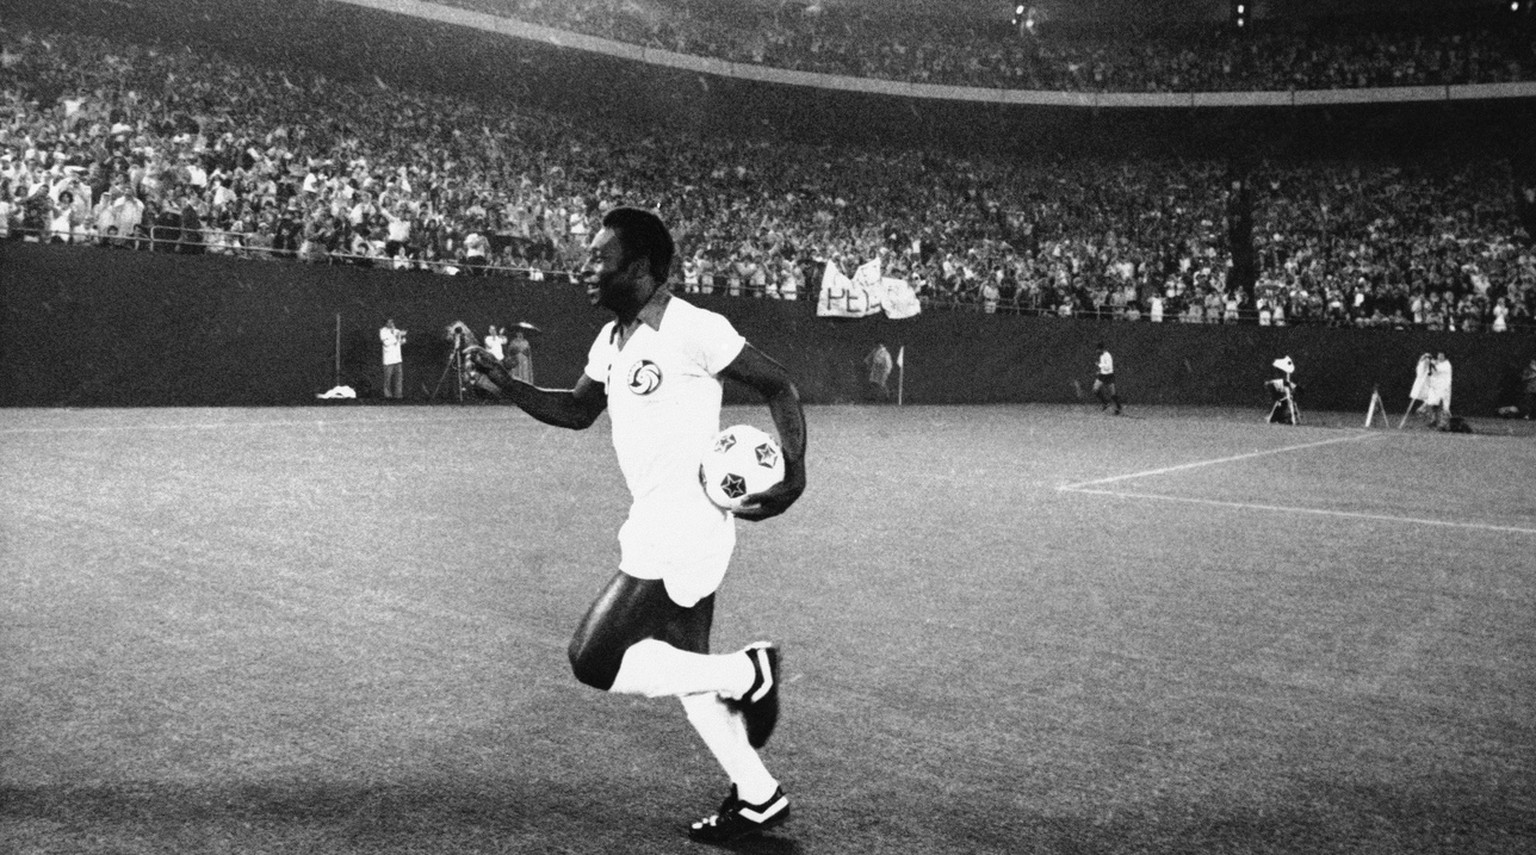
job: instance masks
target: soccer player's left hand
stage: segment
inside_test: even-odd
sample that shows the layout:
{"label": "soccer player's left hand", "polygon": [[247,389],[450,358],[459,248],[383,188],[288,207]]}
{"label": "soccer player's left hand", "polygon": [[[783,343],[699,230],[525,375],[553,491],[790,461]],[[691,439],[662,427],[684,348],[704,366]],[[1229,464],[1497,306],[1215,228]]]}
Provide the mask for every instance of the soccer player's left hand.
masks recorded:
{"label": "soccer player's left hand", "polygon": [[803,465],[787,467],[784,480],[764,491],[746,496],[742,500],[739,507],[733,512],[737,518],[752,521],[759,521],[771,518],[782,514],[798,499],[805,489],[806,483]]}

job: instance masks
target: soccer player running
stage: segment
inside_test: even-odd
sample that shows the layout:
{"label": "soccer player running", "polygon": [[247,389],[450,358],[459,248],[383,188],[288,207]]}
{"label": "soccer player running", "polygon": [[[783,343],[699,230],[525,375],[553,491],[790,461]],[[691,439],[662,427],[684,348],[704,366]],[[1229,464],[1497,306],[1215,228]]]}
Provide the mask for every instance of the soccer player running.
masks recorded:
{"label": "soccer player running", "polygon": [[[806,427],[798,392],[784,368],[745,340],[724,317],[674,297],[666,285],[675,247],[666,225],[653,213],[625,206],[608,211],[590,245],[585,280],[591,300],[616,314],[591,345],[585,370],[570,390],[543,389],[515,379],[483,349],[470,349],[470,357],[510,401],[544,423],[578,430],[588,428],[606,408],[610,414],[613,444],[633,502],[620,532],[621,566],[579,624],[568,648],[572,668],[579,681],[604,691],[679,698],[690,722],[731,780],[731,792],[715,813],[691,825],[690,838],[721,845],[785,821],[790,803],[756,752],[768,742],[779,715],[780,664],[777,647],[761,641],[732,654],[709,653],[716,590],[722,581],[735,544],[734,517],[757,522],[784,513],[805,489]],[[709,502],[697,478],[701,455],[719,429],[723,377],[755,389],[765,399],[783,448],[786,476],[780,484],[746,498],[734,515]]]}
{"label": "soccer player running", "polygon": [[1092,388],[1095,395],[1101,402],[1101,410],[1107,410],[1111,402],[1115,405],[1114,414],[1119,416],[1122,412],[1122,405],[1117,393],[1115,382],[1113,358],[1103,343],[1099,342],[1096,346],[1098,351],[1097,374]]}

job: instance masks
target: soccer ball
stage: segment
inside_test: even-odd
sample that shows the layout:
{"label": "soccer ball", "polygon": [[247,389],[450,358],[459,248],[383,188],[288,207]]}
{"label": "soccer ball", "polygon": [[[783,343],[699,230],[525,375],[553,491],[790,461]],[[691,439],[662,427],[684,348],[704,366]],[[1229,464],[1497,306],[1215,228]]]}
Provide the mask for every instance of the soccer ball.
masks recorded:
{"label": "soccer ball", "polygon": [[745,496],[763,491],[783,480],[785,471],[783,456],[778,442],[769,433],[749,425],[735,425],[720,431],[702,457],[700,468],[700,481],[708,498],[721,509],[736,510]]}

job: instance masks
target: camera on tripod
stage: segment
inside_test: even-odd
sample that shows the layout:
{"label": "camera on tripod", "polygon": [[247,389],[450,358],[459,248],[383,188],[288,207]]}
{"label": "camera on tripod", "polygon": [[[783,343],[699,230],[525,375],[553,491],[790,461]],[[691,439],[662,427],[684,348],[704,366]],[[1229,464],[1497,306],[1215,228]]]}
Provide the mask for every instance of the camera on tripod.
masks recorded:
{"label": "camera on tripod", "polygon": [[456,350],[475,343],[476,339],[471,329],[462,320],[455,320],[444,329],[443,336],[445,340],[453,341]]}
{"label": "camera on tripod", "polygon": [[1284,375],[1270,380],[1265,385],[1269,390],[1273,403],[1267,422],[1274,423],[1296,425],[1301,424],[1301,414],[1295,400],[1295,392],[1299,387],[1291,380],[1296,368],[1294,361],[1288,355],[1273,361],[1272,366]]}
{"label": "camera on tripod", "polygon": [[444,340],[452,343],[443,372],[429,399],[434,402],[451,377],[454,399],[459,403],[464,403],[466,391],[474,388],[478,375],[471,360],[467,356],[465,351],[478,343],[471,328],[461,320],[456,320],[444,328],[442,335]]}

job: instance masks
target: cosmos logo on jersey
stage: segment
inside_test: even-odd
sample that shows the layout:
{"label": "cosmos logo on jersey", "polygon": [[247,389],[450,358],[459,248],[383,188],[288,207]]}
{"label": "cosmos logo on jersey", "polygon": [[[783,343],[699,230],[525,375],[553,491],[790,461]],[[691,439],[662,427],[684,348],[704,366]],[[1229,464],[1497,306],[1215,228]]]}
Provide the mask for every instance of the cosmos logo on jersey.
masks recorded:
{"label": "cosmos logo on jersey", "polygon": [[662,379],[661,370],[657,364],[649,360],[642,359],[631,366],[627,376],[627,386],[632,393],[638,395],[648,395],[654,392],[661,385]]}

